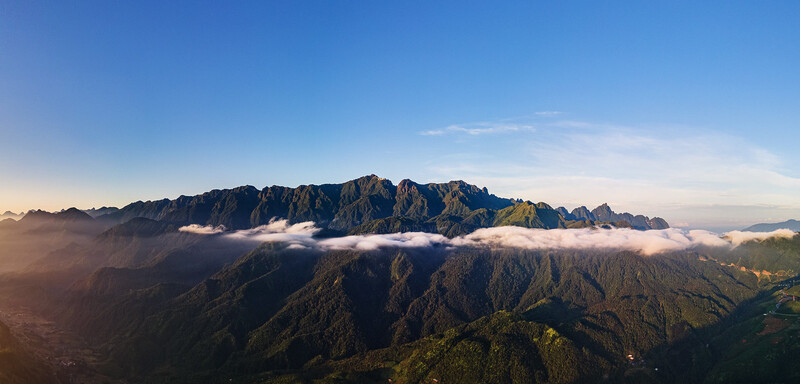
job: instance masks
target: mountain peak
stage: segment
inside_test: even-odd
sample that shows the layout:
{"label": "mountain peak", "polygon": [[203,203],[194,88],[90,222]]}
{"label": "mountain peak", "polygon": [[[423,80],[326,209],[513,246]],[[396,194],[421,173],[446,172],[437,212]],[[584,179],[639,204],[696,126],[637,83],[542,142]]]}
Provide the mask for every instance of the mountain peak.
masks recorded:
{"label": "mountain peak", "polygon": [[88,214],[72,206],[71,208],[55,214],[55,217],[59,219],[73,221],[93,221],[93,218]]}
{"label": "mountain peak", "polygon": [[29,210],[21,220],[26,221],[33,221],[37,220],[48,219],[54,216],[54,214],[40,209],[32,210]]}
{"label": "mountain peak", "polygon": [[[403,179],[396,187],[390,180],[371,174],[339,184],[302,185],[295,188],[278,186],[266,187],[260,191],[248,185],[231,189],[216,189],[199,195],[152,201],[132,203],[114,212],[98,216],[98,220],[107,225],[120,224],[137,216],[178,225],[198,224],[203,225],[223,225],[230,229],[246,229],[265,224],[274,218],[286,219],[292,223],[311,221],[324,228],[345,233],[359,227],[361,232],[366,228],[417,228],[429,228],[440,233],[454,236],[467,233],[478,228],[490,226],[495,222],[511,223],[538,228],[556,228],[565,226],[564,220],[617,222],[624,219],[638,229],[650,229],[661,224],[651,225],[647,218],[627,214],[617,215],[604,203],[592,212],[583,206],[568,214],[565,209],[557,211],[546,203],[501,198],[489,193],[488,189],[459,180],[437,183],[419,184],[409,179]],[[495,220],[500,211],[511,207],[515,207],[504,212],[502,220]]]}

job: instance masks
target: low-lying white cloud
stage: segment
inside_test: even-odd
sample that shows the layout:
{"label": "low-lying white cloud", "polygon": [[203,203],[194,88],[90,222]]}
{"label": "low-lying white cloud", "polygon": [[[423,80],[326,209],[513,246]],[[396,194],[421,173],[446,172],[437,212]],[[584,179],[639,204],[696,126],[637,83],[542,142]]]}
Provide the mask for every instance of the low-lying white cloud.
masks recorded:
{"label": "low-lying white cloud", "polygon": [[509,226],[480,229],[466,236],[453,239],[454,245],[469,246],[486,246],[502,248],[541,249],[577,249],[581,250],[598,249],[620,249],[638,251],[648,255],[665,252],[685,250],[699,246],[727,246],[731,244],[712,232],[700,230],[685,231],[673,228],[661,230],[640,231],[626,228],[614,229],[594,229],[590,228],[572,229],[533,229]]}
{"label": "low-lying white cloud", "polygon": [[420,232],[406,232],[404,233],[366,235],[357,235],[335,238],[325,239],[318,242],[319,247],[328,250],[344,250],[348,249],[365,250],[373,250],[392,247],[401,248],[426,248],[438,246],[451,246],[453,241],[439,234]]}
{"label": "low-lying white cloud", "polygon": [[228,238],[238,240],[243,240],[257,242],[276,242],[287,243],[290,248],[315,248],[316,239],[312,238],[321,229],[316,227],[314,223],[310,221],[290,225],[287,220],[273,220],[268,224],[250,229],[237,231],[224,235]]}
{"label": "low-lying white cloud", "polygon": [[745,242],[756,240],[763,240],[774,237],[783,238],[792,238],[795,234],[795,232],[789,229],[780,229],[770,232],[753,232],[733,231],[725,233],[724,237],[730,241],[735,247]]}
{"label": "low-lying white cloud", "polygon": [[[510,226],[479,229],[472,233],[451,239],[439,234],[420,232],[361,235],[319,239],[314,237],[320,230],[312,221],[290,225],[287,220],[278,220],[256,228],[226,233],[225,238],[256,242],[277,242],[286,244],[292,249],[343,250],[376,250],[382,248],[433,248],[437,247],[510,248],[535,250],[554,249],[599,250],[627,250],[639,252],[645,255],[687,250],[702,246],[734,248],[745,242],[773,237],[791,238],[795,233],[790,230],[779,230],[771,232],[729,232],[723,235],[703,230],[685,230],[674,228],[659,230],[640,231],[626,228],[602,229],[592,228],[570,229],[534,229]],[[203,227],[195,225],[181,228],[191,227],[193,233],[204,234],[218,233],[219,227]]]}
{"label": "low-lying white cloud", "polygon": [[198,224],[191,224],[186,226],[180,227],[178,230],[181,232],[185,232],[203,235],[208,235],[222,233],[227,229],[223,225],[217,226],[202,226]]}

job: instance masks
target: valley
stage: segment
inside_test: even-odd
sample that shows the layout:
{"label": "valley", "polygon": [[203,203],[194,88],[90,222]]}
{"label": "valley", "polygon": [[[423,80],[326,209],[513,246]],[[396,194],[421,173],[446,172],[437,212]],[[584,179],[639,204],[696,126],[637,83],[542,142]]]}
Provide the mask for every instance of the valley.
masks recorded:
{"label": "valley", "polygon": [[12,335],[25,349],[36,360],[43,363],[56,376],[59,383],[70,384],[77,383],[97,384],[109,382],[110,378],[99,374],[94,368],[101,360],[101,354],[94,350],[79,336],[69,331],[64,329],[52,320],[46,319],[34,313],[30,308],[20,307],[12,308],[0,307],[0,321],[9,327]]}

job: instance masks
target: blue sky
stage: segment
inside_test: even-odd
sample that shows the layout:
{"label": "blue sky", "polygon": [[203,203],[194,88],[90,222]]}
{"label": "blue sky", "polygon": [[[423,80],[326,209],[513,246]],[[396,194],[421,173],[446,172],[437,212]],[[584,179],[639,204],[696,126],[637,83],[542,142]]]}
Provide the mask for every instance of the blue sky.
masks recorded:
{"label": "blue sky", "polygon": [[800,217],[800,158],[798,154],[800,107],[800,2],[503,2],[213,2],[187,1],[93,2],[6,1],[0,5],[0,211],[113,205],[248,184],[257,186],[339,182],[372,173],[397,181],[407,178],[422,182],[458,179],[488,187],[493,193],[571,207],[609,202],[615,208],[664,217],[674,224],[715,229]]}

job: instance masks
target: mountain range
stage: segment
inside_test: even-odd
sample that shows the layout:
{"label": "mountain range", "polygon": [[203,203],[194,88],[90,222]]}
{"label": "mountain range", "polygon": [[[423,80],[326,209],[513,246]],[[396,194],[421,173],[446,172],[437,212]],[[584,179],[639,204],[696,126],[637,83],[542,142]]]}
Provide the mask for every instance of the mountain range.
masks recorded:
{"label": "mountain range", "polygon": [[119,208],[115,207],[108,207],[102,206],[104,207],[98,208],[84,209],[83,212],[88,214],[89,215],[94,218],[107,214],[113,213],[119,210]]}
{"label": "mountain range", "polygon": [[[320,229],[314,241],[344,241],[336,235],[425,231],[454,237],[477,229],[512,225],[530,228],[576,228],[609,226],[642,229],[668,227],[662,219],[615,212],[604,204],[591,211],[584,207],[572,210],[494,196],[484,189],[461,182],[419,184],[405,180],[397,185],[372,175],[341,184],[216,190],[195,196],[136,203],[98,215],[72,208],[59,212],[32,211],[18,221],[0,221],[0,293],[0,312],[24,308],[47,320],[26,322],[24,332],[33,333],[40,324],[54,324],[87,344],[74,348],[48,344],[55,333],[49,328],[23,342],[0,323],[0,379],[15,383],[125,382],[130,383],[434,383],[696,383],[799,382],[800,374],[790,369],[800,351],[799,324],[785,295],[800,271],[800,235],[768,238],[731,247],[702,246],[650,255],[618,248],[578,249],[563,247],[531,249],[509,246],[483,246],[431,244],[407,247],[389,244],[375,248],[298,247],[286,239],[266,242],[237,240],[237,232],[201,234],[181,230],[186,224],[219,225],[243,232],[281,217],[295,224],[313,220]],[[628,236],[659,233],[587,229],[571,231]],[[66,363],[46,354],[55,350],[71,358]]]}
{"label": "mountain range", "polygon": [[796,232],[800,232],[800,221],[791,219],[786,221],[777,223],[761,223],[753,225],[742,230],[744,231],[755,232],[769,232],[774,231],[780,229],[788,229],[792,230]]}
{"label": "mountain range", "polygon": [[23,217],[25,214],[24,212],[20,212],[19,214],[9,211],[7,211],[1,214],[0,215],[0,221],[7,219],[12,219],[17,220]]}
{"label": "mountain range", "polygon": [[557,208],[558,212],[567,220],[577,221],[582,220],[606,222],[627,222],[632,227],[636,229],[665,229],[670,227],[664,219],[657,217],[652,219],[643,215],[633,215],[627,212],[619,214],[615,212],[605,203],[590,211],[584,206],[576,208],[569,212],[563,207]]}
{"label": "mountain range", "polygon": [[[570,213],[563,207],[555,209],[546,204],[498,197],[481,188],[461,181],[421,184],[405,179],[395,186],[391,181],[374,175],[369,175],[340,184],[305,185],[295,188],[272,186],[259,190],[251,185],[230,189],[214,190],[195,196],[181,196],[173,200],[137,201],[119,209],[106,207],[82,211],[106,226],[118,225],[134,218],[145,218],[180,225],[196,224],[226,227],[231,230],[252,228],[269,223],[272,219],[288,219],[290,223],[312,221],[332,234],[356,234],[419,231],[439,233],[451,237],[467,234],[479,228],[512,225],[533,228],[571,228],[606,225],[644,230],[669,228],[668,223],[662,219],[624,213],[615,213],[606,203],[590,211],[585,207],[577,208]],[[30,215],[42,215],[42,211],[33,211]]]}

